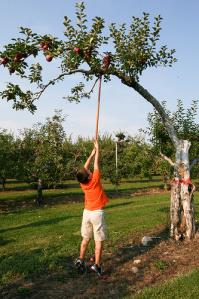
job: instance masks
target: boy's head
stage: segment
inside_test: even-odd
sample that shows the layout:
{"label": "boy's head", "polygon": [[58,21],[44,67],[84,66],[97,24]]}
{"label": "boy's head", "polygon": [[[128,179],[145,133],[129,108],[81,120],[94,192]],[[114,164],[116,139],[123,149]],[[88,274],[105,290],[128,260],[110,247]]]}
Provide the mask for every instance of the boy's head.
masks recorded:
{"label": "boy's head", "polygon": [[84,184],[88,183],[90,179],[90,175],[91,173],[84,168],[82,168],[78,170],[76,174],[76,177],[79,182],[83,184]]}

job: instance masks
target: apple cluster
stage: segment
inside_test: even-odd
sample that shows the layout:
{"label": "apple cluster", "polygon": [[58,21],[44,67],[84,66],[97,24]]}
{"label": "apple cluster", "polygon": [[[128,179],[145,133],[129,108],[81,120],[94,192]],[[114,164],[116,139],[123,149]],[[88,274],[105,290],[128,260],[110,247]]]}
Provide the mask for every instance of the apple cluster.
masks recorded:
{"label": "apple cluster", "polygon": [[[73,49],[73,53],[76,55],[84,56],[85,60],[89,61],[91,59],[92,55],[92,50],[91,48],[87,50],[84,51],[84,50],[78,47],[74,47]],[[108,51],[103,58],[103,65],[106,70],[109,66],[111,62],[111,55]]]}
{"label": "apple cluster", "polygon": [[[20,65],[28,56],[32,54],[35,58],[38,53],[39,50],[42,50],[44,54],[45,58],[47,62],[51,62],[55,56],[55,52],[53,55],[54,50],[56,47],[56,43],[54,44],[52,40],[50,38],[46,39],[45,38],[39,41],[39,47],[35,46],[36,47],[31,47],[24,49],[19,50],[15,53],[13,55],[13,52],[8,54],[2,55],[0,58],[0,64],[4,66],[4,67],[7,65],[11,74],[15,72],[15,71],[19,69]],[[84,59],[88,62],[90,61],[94,52],[92,48],[83,49],[77,46],[75,46],[72,50],[72,51],[75,56],[79,56]],[[105,70],[108,69],[109,66],[111,62],[111,53],[107,52],[103,58],[102,63]]]}
{"label": "apple cluster", "polygon": [[7,56],[2,56],[0,59],[0,64],[1,64],[5,67],[7,64],[11,63],[12,66],[11,67],[9,70],[10,70],[10,74],[14,73],[16,69],[17,64],[21,63],[25,58],[27,58],[28,55],[26,53],[18,52],[11,58]]}
{"label": "apple cluster", "polygon": [[45,41],[41,41],[40,45],[40,49],[44,51],[45,55],[46,61],[51,62],[54,57],[52,53],[50,53],[50,51],[52,47],[52,40],[49,39]]}

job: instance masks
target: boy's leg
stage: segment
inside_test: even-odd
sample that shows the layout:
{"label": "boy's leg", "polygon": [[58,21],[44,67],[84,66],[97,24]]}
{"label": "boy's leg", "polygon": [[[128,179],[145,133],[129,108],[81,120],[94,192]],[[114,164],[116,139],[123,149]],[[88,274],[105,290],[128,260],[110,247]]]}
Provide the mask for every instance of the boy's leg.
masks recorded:
{"label": "boy's leg", "polygon": [[101,262],[101,259],[103,247],[103,241],[95,241],[95,264],[99,266],[100,266]]}
{"label": "boy's leg", "polygon": [[99,277],[101,277],[103,273],[102,272],[101,261],[103,246],[104,241],[106,238],[106,227],[104,217],[104,211],[102,210],[97,210],[93,212],[93,214],[92,221],[94,234],[95,244],[95,262],[91,267],[92,270],[97,273]]}
{"label": "boy's leg", "polygon": [[99,241],[95,240],[95,263],[91,266],[91,270],[92,270],[97,273],[98,276],[101,277],[102,277],[103,274],[101,264],[101,259],[103,247],[103,241]]}
{"label": "boy's leg", "polygon": [[81,243],[80,250],[80,257],[76,259],[75,264],[76,267],[79,274],[84,274],[86,271],[86,264],[84,260],[84,255],[85,257],[86,250],[88,246],[90,239],[87,239],[83,238]]}
{"label": "boy's leg", "polygon": [[90,241],[90,239],[87,239],[83,238],[81,243],[80,250],[80,259],[82,259],[83,261],[87,248]]}

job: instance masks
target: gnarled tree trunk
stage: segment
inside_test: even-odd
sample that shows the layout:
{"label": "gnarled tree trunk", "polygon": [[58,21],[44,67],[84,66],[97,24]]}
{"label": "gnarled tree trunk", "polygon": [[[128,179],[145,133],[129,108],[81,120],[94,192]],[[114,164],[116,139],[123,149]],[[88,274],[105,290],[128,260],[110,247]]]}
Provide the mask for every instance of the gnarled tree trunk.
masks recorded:
{"label": "gnarled tree trunk", "polygon": [[195,187],[192,183],[190,179],[189,149],[191,144],[188,140],[179,140],[176,144],[176,161],[174,165],[174,178],[171,185],[171,203],[170,207],[171,223],[171,236],[177,240],[186,238],[189,239],[193,238],[195,234],[195,228],[194,205],[193,194]]}

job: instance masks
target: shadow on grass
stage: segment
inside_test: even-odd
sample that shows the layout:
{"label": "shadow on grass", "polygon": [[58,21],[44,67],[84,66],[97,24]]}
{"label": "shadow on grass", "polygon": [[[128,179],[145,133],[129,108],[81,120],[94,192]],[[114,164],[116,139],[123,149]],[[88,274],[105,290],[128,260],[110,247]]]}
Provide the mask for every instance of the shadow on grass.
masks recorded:
{"label": "shadow on grass", "polygon": [[21,211],[22,210],[26,210],[32,208],[38,208],[36,209],[42,208],[45,206],[53,206],[59,204],[75,202],[79,202],[83,201],[83,195],[78,192],[77,193],[73,192],[74,193],[66,194],[47,194],[43,193],[43,202],[39,207],[35,202],[36,197],[36,193],[34,194],[29,195],[25,196],[21,196],[20,198],[7,197],[7,198],[0,199],[0,210],[2,213],[6,213],[6,214],[11,212],[13,213],[17,213]]}
{"label": "shadow on grass", "polygon": [[4,238],[0,237],[0,246],[2,246],[6,245],[15,241],[16,240],[11,239],[7,240],[8,239],[2,239]]}
{"label": "shadow on grass", "polygon": [[[145,253],[150,251],[153,248],[161,241],[169,239],[169,231],[166,227],[156,235],[157,239],[148,246],[144,246],[141,244],[130,244],[117,250],[117,252],[103,258],[106,270],[105,274],[107,275],[107,280],[99,279],[95,273],[86,272],[88,273],[85,275],[78,275],[74,267],[74,257],[61,255],[57,257],[53,256],[53,254],[45,257],[42,249],[29,251],[22,254],[17,253],[7,257],[7,263],[3,260],[3,265],[7,272],[11,271],[23,273],[28,281],[31,280],[32,284],[30,290],[29,298],[39,299],[42,298],[87,298],[122,298],[129,295],[129,283],[136,283],[143,278],[142,277],[144,269],[148,267],[148,263],[143,263],[139,276],[131,274],[130,280],[127,274],[121,270],[123,268],[125,271],[126,263]],[[4,287],[2,294],[5,294],[9,292],[9,296],[4,296],[5,299],[10,298],[11,292],[14,299],[15,298],[21,282],[19,281],[18,285],[9,285]],[[51,248],[52,253],[57,248]],[[12,265],[14,265],[14,270],[13,269]]]}
{"label": "shadow on grass", "polygon": [[36,227],[49,225],[53,225],[71,218],[78,218],[81,216],[61,216],[63,217],[52,218],[54,219],[43,220],[26,224],[19,226],[9,228],[5,229],[1,229],[0,232],[1,233],[16,230],[18,230],[31,227]]}
{"label": "shadow on grass", "polygon": [[[0,201],[0,211],[3,213],[10,213],[8,212],[16,213],[23,209],[23,210],[33,208],[40,208],[36,206],[35,201],[34,203],[36,196],[36,191],[35,194],[31,194],[23,195],[22,194],[20,198],[17,194],[16,198],[10,197],[9,198],[9,193],[6,198],[1,198]],[[43,194],[44,200],[42,205],[41,206],[42,208],[43,205],[48,206],[53,206],[59,204],[63,204],[79,202],[83,202],[84,200],[84,196],[80,189],[76,192],[65,193],[65,194],[61,193],[55,194],[44,192]],[[120,196],[130,197],[134,194],[132,193],[140,192],[140,194],[137,193],[136,195],[144,195],[146,191],[150,191],[149,187],[145,187],[141,189],[135,189],[137,188],[119,190],[117,191],[113,189],[106,190],[106,193],[109,198],[116,199],[122,197]],[[114,206],[110,206],[111,209]]]}
{"label": "shadow on grass", "polygon": [[109,204],[109,205],[105,207],[105,211],[107,209],[116,208],[122,206],[124,206],[134,204],[134,202],[132,201],[130,202],[126,202],[115,204]]}

